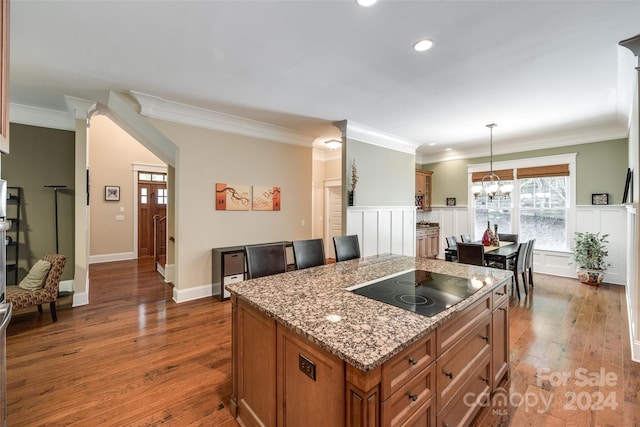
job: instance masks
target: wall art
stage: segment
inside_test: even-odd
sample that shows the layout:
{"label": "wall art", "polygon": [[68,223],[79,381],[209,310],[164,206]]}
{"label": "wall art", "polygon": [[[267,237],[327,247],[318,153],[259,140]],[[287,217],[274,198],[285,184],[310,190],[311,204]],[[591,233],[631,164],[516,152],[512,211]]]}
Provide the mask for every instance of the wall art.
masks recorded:
{"label": "wall art", "polygon": [[248,211],[250,204],[250,185],[234,184],[216,183],[216,210],[239,211]]}
{"label": "wall art", "polygon": [[120,186],[112,186],[108,185],[106,186],[105,187],[105,201],[119,201],[120,199]]}
{"label": "wall art", "polygon": [[253,186],[253,210],[260,211],[280,211],[281,203],[281,191],[280,187]]}

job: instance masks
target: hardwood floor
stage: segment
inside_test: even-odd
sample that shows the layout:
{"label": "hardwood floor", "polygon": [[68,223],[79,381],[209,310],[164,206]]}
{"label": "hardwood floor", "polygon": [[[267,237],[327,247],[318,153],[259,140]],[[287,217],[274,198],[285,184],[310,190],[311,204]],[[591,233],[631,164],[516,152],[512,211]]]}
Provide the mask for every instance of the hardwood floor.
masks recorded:
{"label": "hardwood floor", "polygon": [[[163,424],[175,426],[237,426],[226,406],[231,393],[230,301],[221,303],[211,297],[176,305],[171,299],[172,290],[152,268],[152,262],[126,261],[92,265],[90,269],[90,305],[74,308],[62,303],[58,311],[58,322],[53,324],[47,311],[41,316],[34,310],[16,312],[7,332],[8,426],[60,425],[91,426],[154,426]],[[511,379],[507,406],[497,397],[492,398],[493,405],[484,409],[477,419],[478,426],[635,426],[640,425],[640,364],[631,361],[624,288],[606,284],[596,288],[583,285],[575,280],[535,274],[535,287],[526,298],[510,300]],[[603,385],[584,384],[589,376],[604,373]],[[603,395],[602,409],[582,409],[599,399]],[[561,375],[571,376],[561,385]],[[543,398],[551,403],[547,409],[542,402]]]}

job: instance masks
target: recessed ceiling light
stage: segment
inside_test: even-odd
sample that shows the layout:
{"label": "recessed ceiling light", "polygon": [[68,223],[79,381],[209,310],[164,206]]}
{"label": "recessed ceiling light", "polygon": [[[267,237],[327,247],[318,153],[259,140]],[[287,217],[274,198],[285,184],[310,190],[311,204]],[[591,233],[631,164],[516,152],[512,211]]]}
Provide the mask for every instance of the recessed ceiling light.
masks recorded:
{"label": "recessed ceiling light", "polygon": [[415,51],[421,52],[429,50],[433,45],[433,41],[426,39],[416,42],[413,47]]}
{"label": "recessed ceiling light", "polygon": [[326,146],[327,147],[332,150],[336,150],[337,148],[341,147],[341,141],[337,139],[332,139],[324,142]]}
{"label": "recessed ceiling light", "polygon": [[428,146],[434,146],[438,144],[434,142],[433,142],[428,144],[430,145]]}
{"label": "recessed ceiling light", "polygon": [[376,0],[356,0],[357,4],[364,7],[368,7],[376,3],[378,1]]}

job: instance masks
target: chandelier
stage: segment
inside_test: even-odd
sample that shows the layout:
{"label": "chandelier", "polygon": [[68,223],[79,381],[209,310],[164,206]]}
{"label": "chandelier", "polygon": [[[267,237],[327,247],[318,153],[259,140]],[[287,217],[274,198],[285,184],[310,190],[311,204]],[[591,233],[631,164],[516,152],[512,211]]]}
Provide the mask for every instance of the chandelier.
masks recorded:
{"label": "chandelier", "polygon": [[493,172],[493,152],[492,148],[493,128],[497,126],[495,123],[485,125],[490,129],[490,173],[482,178],[481,183],[472,186],[471,191],[476,199],[480,196],[484,194],[491,200],[495,198],[508,198],[512,190],[513,192],[513,185],[509,184],[502,185],[499,176]]}

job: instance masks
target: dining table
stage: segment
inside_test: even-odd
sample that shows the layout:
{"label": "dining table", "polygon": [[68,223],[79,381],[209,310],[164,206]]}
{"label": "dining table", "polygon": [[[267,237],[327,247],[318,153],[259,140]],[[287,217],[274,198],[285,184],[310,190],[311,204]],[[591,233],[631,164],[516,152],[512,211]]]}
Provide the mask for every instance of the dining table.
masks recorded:
{"label": "dining table", "polygon": [[[495,268],[508,269],[509,262],[517,257],[518,249],[519,245],[514,242],[508,241],[500,241],[498,245],[494,245],[484,246],[484,253],[485,261],[487,265]],[[445,249],[445,260],[450,261],[457,256],[457,250],[454,246],[449,248]],[[482,241],[474,241],[475,244],[482,244]]]}

